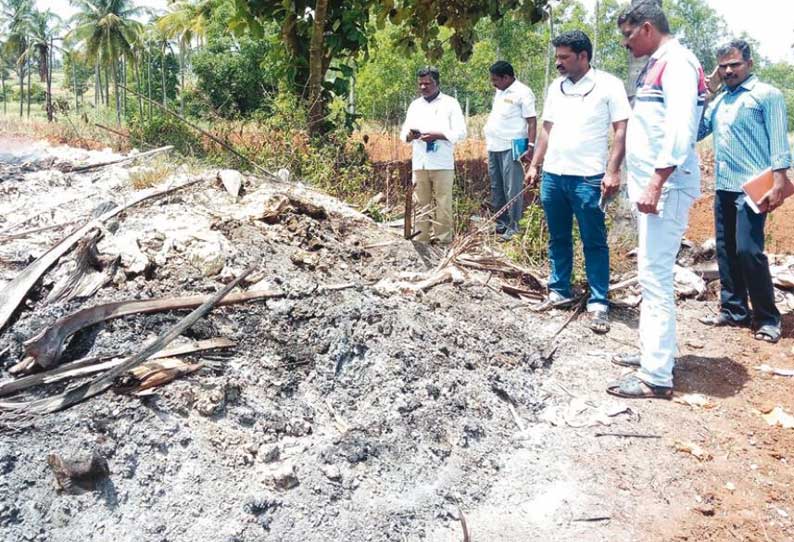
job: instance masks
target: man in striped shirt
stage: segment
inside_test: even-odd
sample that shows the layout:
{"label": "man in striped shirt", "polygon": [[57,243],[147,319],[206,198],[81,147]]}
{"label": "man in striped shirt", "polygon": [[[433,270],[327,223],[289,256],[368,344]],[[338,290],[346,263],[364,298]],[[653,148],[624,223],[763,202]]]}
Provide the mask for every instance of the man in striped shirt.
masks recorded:
{"label": "man in striped shirt", "polygon": [[638,250],[638,279],[643,292],[639,329],[641,352],[613,358],[616,364],[637,367],[637,371],[609,385],[607,393],[629,398],[671,398],[673,393],[673,371],[676,349],[676,312],[673,282],[673,271],[682,236],[687,226],[690,207],[700,192],[700,172],[695,146],[706,90],[703,71],[695,56],[671,35],[668,21],[659,2],[645,0],[633,4],[617,19],[624,43],[634,57],[651,56],[639,77],[633,112],[628,122],[626,159],[629,197],[636,206],[639,243]]}
{"label": "man in striped shirt", "polygon": [[[715,153],[716,192],[714,205],[717,255],[721,285],[720,311],[717,315],[700,318],[701,323],[713,326],[756,326],[755,338],[775,343],[781,338],[780,315],[775,305],[773,288],[767,258],[764,252],[764,227],[767,214],[781,204],[784,184],[788,182],[787,170],[792,164],[787,137],[787,117],[784,97],[779,90],[761,81],[752,73],[753,63],[750,47],[745,40],[735,40],[717,50],[718,71],[708,83],[711,88],[722,82],[726,88],[714,96],[702,119],[698,139],[712,134]],[[768,168],[773,169],[774,187],[765,195],[760,207],[764,212],[758,215],[747,205],[741,185]],[[752,306],[752,312],[748,305],[748,293]]]}

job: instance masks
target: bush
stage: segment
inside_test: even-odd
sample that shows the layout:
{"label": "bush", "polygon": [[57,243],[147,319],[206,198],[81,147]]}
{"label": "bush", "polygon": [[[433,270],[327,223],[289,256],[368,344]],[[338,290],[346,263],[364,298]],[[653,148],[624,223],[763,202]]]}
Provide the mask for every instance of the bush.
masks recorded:
{"label": "bush", "polygon": [[191,156],[204,156],[204,151],[201,140],[192,129],[182,122],[174,118],[155,114],[151,119],[144,117],[134,116],[130,122],[129,135],[133,143],[145,143],[156,147],[171,145],[181,154]]}

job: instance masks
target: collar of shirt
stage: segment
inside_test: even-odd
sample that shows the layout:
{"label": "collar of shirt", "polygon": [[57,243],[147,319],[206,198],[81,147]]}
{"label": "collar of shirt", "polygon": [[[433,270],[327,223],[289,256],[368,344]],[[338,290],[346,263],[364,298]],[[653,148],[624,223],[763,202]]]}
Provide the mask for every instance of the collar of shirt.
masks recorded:
{"label": "collar of shirt", "polygon": [[727,89],[728,93],[733,94],[740,90],[745,90],[752,91],[758,81],[757,75],[756,77],[755,74],[751,74],[751,75],[736,87],[732,90]]}
{"label": "collar of shirt", "polygon": [[660,46],[651,56],[652,59],[657,60],[661,58],[672,48],[680,45],[676,38],[671,38]]}

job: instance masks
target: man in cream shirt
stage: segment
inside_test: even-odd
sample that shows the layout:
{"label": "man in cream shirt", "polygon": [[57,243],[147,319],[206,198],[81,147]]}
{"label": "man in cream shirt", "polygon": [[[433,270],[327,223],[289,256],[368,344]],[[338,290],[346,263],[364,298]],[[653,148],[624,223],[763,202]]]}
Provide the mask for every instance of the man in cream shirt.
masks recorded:
{"label": "man in cream shirt", "polygon": [[418,216],[416,227],[419,232],[418,241],[427,242],[433,239],[445,244],[451,242],[454,233],[452,208],[454,175],[454,144],[466,138],[466,125],[461,108],[456,99],[440,92],[439,86],[440,76],[437,68],[427,67],[418,71],[417,76],[420,96],[410,104],[401,132],[401,139],[412,144],[412,160],[413,180],[418,207]]}
{"label": "man in cream shirt", "polygon": [[[512,65],[504,61],[498,61],[489,68],[491,82],[496,89],[491,112],[484,129],[488,154],[488,166],[491,183],[492,208],[498,212],[522,190],[524,173],[521,161],[530,162],[535,143],[536,125],[535,96],[528,87],[516,79]],[[523,198],[517,198],[510,207],[496,218],[496,233],[501,235],[502,240],[508,240],[518,231],[518,223],[523,214]]]}
{"label": "man in cream shirt", "polygon": [[[527,173],[528,182],[537,183],[542,168],[541,198],[549,230],[549,253],[551,268],[549,283],[549,298],[539,309],[562,305],[571,301],[570,281],[573,265],[572,224],[575,215],[584,248],[585,265],[590,294],[587,306],[590,317],[589,327],[596,333],[606,333],[609,329],[607,292],[609,287],[609,254],[604,208],[606,201],[618,191],[620,184],[619,169],[625,153],[626,126],[631,110],[623,83],[614,76],[591,67],[592,45],[587,35],[580,31],[565,32],[553,40],[557,68],[562,77],[555,80],[548,89],[543,111],[543,125],[535,153]],[[612,150],[607,149],[610,125],[614,131]]]}

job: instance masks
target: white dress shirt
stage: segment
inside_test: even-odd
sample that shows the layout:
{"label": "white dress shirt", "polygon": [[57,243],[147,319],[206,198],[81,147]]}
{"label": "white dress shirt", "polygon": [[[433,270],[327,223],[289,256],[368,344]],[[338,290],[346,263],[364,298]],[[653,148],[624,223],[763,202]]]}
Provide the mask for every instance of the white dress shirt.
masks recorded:
{"label": "white dress shirt", "polygon": [[440,92],[430,103],[423,97],[416,98],[409,106],[400,136],[403,141],[407,141],[408,134],[412,128],[422,133],[442,133],[447,140],[435,140],[435,150],[428,152],[426,142],[417,139],[412,141],[412,170],[454,170],[454,144],[466,138],[467,133],[465,120],[460,106],[457,100]]}
{"label": "white dress shirt", "polygon": [[493,152],[500,152],[512,149],[512,140],[517,139],[524,139],[528,138],[527,125],[527,119],[531,118],[536,116],[535,97],[530,88],[515,79],[512,84],[504,90],[496,89],[490,114],[484,129],[487,150]]}
{"label": "white dress shirt", "polygon": [[699,162],[695,147],[704,105],[706,88],[704,72],[697,58],[676,40],[672,39],[661,46],[650,58],[640,77],[632,116],[628,124],[626,158],[628,178],[628,190],[630,201],[636,201],[643,194],[655,170],[675,166],[676,168],[664,184],[665,189],[683,189],[696,196],[700,193],[700,175]]}
{"label": "white dress shirt", "polygon": [[553,123],[542,170],[559,175],[594,176],[605,173],[608,159],[608,135],[612,123],[628,119],[631,111],[623,82],[609,73],[591,68],[576,84],[566,77],[559,77],[549,87],[543,111],[543,121]]}

